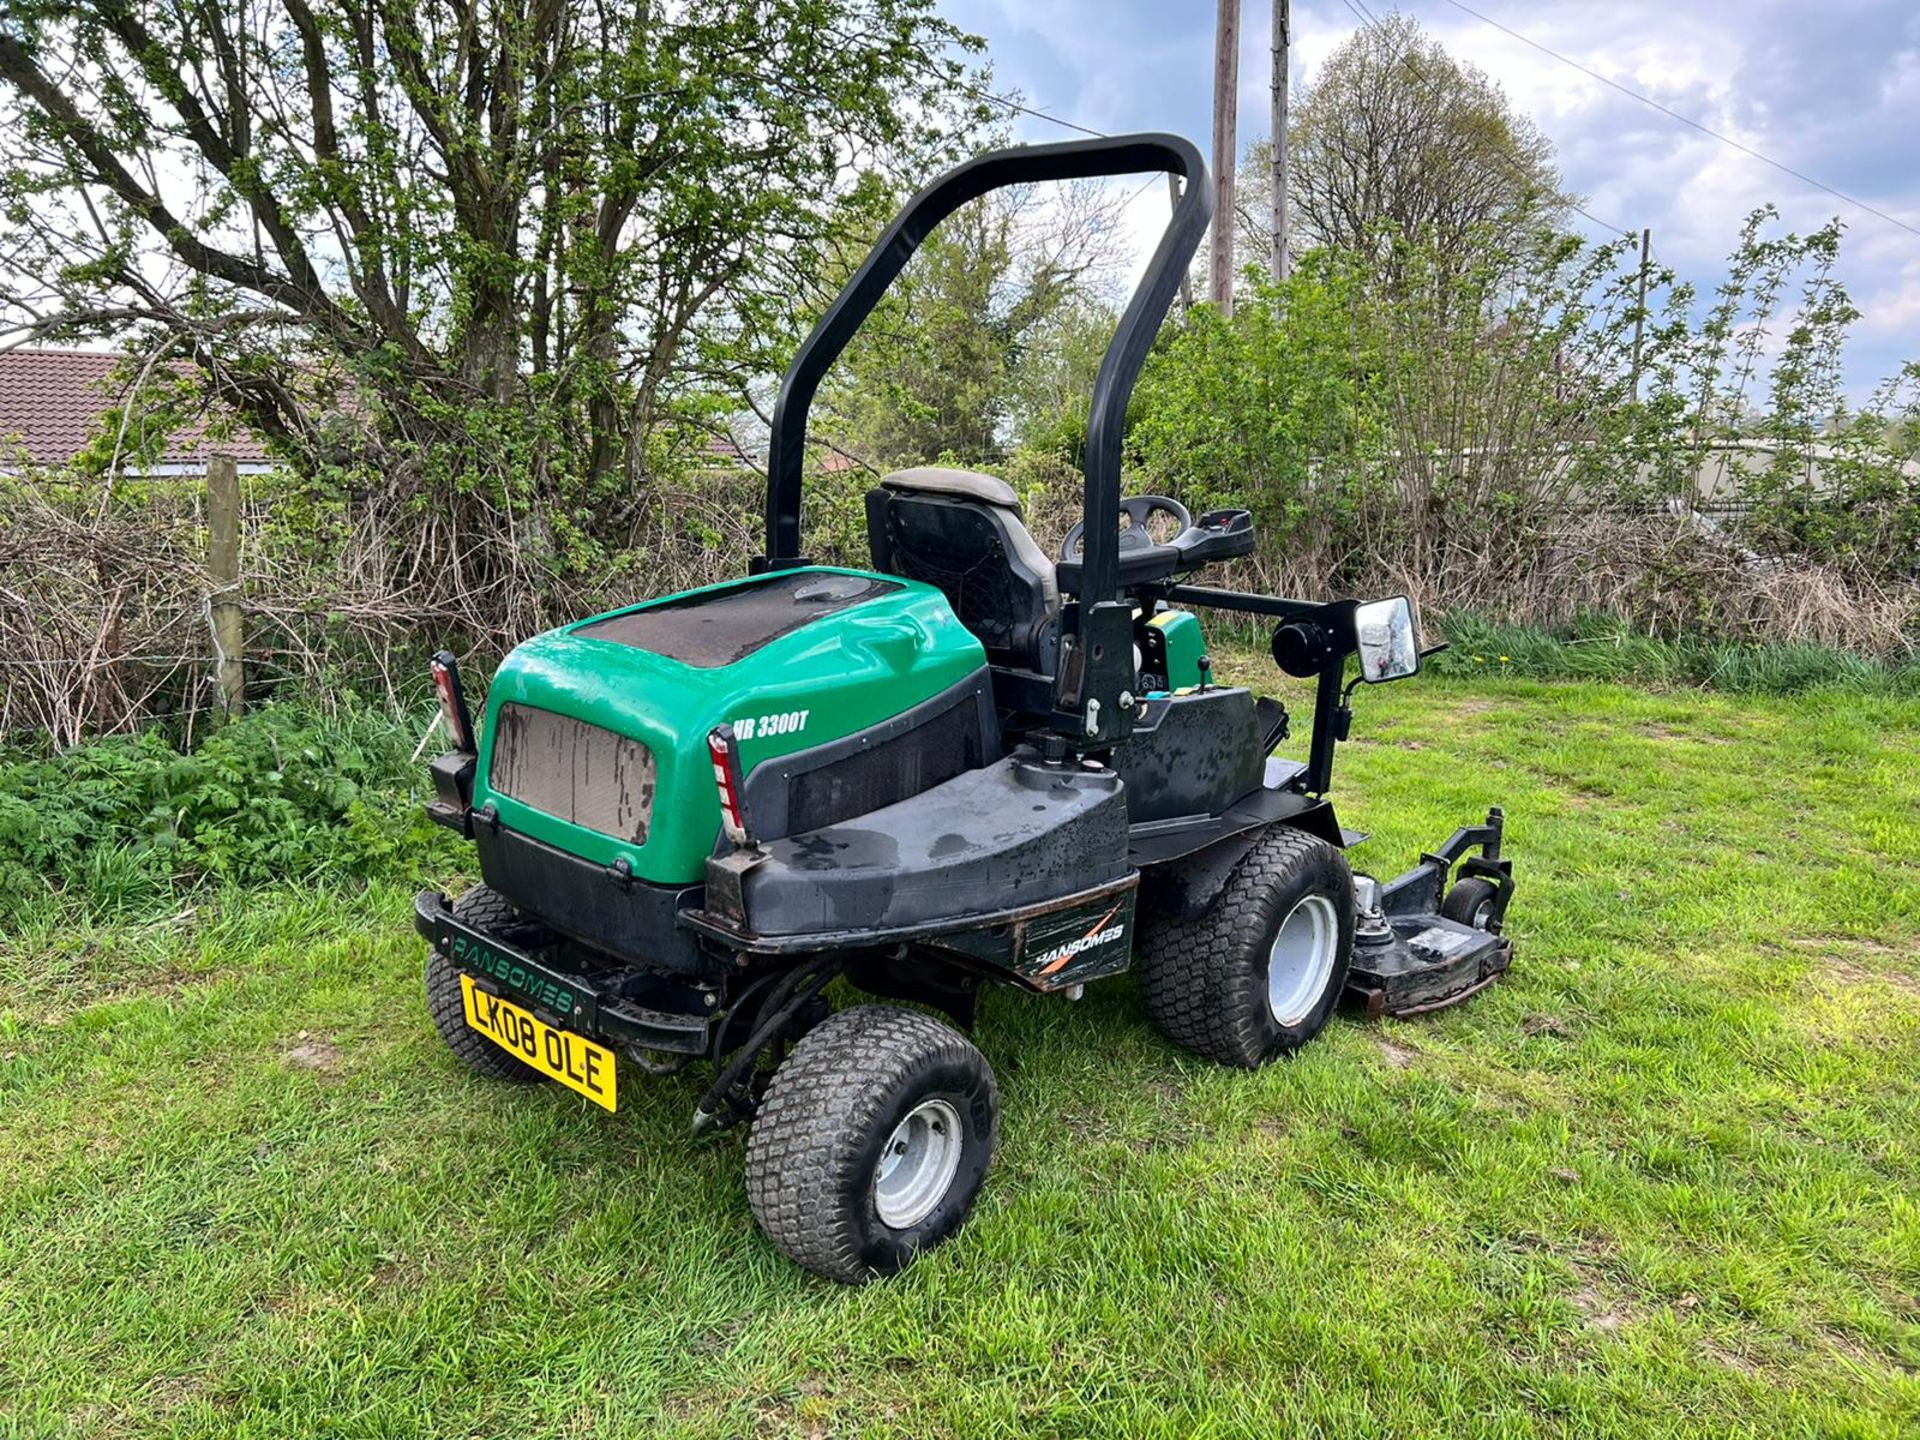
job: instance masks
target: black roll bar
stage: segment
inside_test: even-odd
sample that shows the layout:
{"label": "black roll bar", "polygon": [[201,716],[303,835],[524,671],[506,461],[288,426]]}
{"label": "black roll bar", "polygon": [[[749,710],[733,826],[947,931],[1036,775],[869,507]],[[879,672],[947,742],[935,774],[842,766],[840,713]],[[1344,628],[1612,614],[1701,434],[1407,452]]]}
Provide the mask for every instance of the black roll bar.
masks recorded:
{"label": "black roll bar", "polygon": [[1085,606],[1117,597],[1121,442],[1127,404],[1146,355],[1212,216],[1213,198],[1205,164],[1196,146],[1172,134],[1149,133],[1014,148],[985,153],[939,176],[908,201],[804,341],[784,377],[771,421],[764,568],[779,569],[799,563],[804,447],[809,409],[821,379],[932,229],[961,205],[991,190],[1020,184],[1167,170],[1185,177],[1184,192],[1106,351],[1094,386],[1087,435],[1083,514],[1086,521],[1080,597]]}

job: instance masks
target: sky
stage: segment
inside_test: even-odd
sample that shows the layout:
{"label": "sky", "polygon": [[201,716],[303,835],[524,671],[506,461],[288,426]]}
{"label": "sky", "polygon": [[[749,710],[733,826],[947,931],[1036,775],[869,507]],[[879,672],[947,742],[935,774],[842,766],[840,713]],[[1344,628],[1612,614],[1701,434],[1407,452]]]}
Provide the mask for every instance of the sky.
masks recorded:
{"label": "sky", "polygon": [[[1611,0],[1608,4],[1470,0],[1473,10],[1702,124],[1920,230],[1920,4],[1913,0]],[[1650,227],[1654,257],[1707,293],[1719,281],[1746,214],[1771,201],[1788,228],[1810,230],[1837,214],[1848,224],[1838,272],[1863,315],[1851,334],[1846,381],[1856,402],[1920,350],[1920,238],[1662,114],[1441,0],[1406,0],[1399,6],[1454,56],[1484,69],[1553,142],[1566,183],[1599,222],[1635,232]],[[1186,135],[1209,154],[1215,9],[1210,0],[941,0],[949,19],[986,39],[997,91],[1018,91],[1032,107],[1100,131],[1169,130]],[[1269,133],[1270,0],[1243,0],[1238,93],[1239,148]],[[1361,21],[1344,0],[1295,0],[1290,74],[1295,96]],[[1165,191],[1155,186],[1137,198],[1128,215],[1143,261],[1166,218]],[[1071,139],[1073,133],[1029,116],[1013,116],[1016,140]],[[1394,7],[1363,0],[1362,7],[1379,17]]]}

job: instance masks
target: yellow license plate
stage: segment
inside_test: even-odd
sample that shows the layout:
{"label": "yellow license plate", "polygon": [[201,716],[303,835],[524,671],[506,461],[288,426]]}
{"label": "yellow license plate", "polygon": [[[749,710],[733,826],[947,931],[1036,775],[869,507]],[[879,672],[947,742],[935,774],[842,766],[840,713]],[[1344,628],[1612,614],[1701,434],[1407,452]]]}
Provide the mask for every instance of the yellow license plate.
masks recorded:
{"label": "yellow license plate", "polygon": [[616,1067],[614,1052],[582,1036],[548,1025],[524,1009],[479,989],[470,975],[460,975],[466,1024],[530,1067],[581,1094],[610,1111],[616,1110]]}

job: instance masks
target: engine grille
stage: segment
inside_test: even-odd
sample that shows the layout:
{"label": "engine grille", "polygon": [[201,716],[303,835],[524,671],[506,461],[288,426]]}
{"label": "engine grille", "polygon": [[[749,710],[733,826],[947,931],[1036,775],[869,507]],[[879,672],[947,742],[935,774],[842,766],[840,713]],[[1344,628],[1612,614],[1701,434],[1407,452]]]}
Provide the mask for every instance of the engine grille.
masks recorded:
{"label": "engine grille", "polygon": [[504,704],[497,718],[488,781],[494,791],[547,814],[597,832],[636,843],[645,842],[657,783],[654,755],[640,742],[567,716],[517,703]]}
{"label": "engine grille", "polygon": [[787,833],[798,833],[838,823],[903,800],[986,763],[978,706],[970,696],[932,720],[895,737],[795,776],[790,783]]}

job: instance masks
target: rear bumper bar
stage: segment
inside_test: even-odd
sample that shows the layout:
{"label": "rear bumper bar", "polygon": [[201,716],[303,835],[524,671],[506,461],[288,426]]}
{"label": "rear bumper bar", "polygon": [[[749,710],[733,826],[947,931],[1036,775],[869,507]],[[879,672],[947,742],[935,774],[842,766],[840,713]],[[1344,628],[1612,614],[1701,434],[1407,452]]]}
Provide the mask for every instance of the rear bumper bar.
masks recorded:
{"label": "rear bumper bar", "polygon": [[545,952],[533,953],[458,919],[441,891],[421,891],[414,901],[415,928],[428,943],[484,990],[525,1005],[550,1024],[630,1049],[699,1056],[709,1049],[711,1018],[646,1008],[619,993],[620,976],[590,976],[556,966]]}

